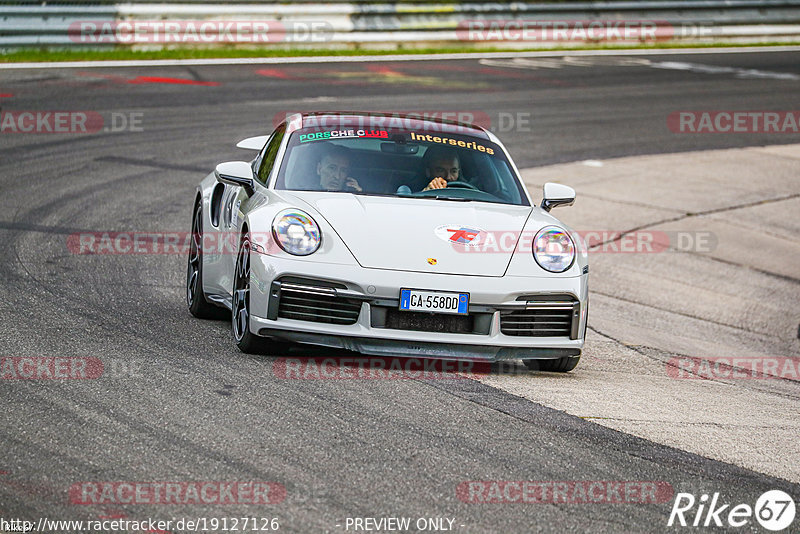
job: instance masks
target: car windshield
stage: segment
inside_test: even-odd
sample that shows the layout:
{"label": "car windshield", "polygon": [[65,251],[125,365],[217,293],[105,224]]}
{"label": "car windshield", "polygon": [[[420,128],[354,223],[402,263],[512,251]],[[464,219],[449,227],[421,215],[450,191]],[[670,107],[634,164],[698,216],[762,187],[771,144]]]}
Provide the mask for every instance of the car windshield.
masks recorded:
{"label": "car windshield", "polygon": [[313,127],[296,130],[291,135],[275,187],[287,190],[320,191],[458,201],[477,201],[521,205],[529,205],[521,185],[501,148],[487,139],[460,132],[400,129],[368,129],[356,127]]}

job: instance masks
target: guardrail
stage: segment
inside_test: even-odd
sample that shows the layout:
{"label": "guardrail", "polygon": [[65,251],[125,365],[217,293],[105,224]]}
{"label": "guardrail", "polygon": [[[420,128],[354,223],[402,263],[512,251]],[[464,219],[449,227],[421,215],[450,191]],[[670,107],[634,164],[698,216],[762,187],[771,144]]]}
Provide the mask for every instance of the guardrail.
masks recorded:
{"label": "guardrail", "polygon": [[[204,0],[184,0],[179,3],[162,3],[151,0],[139,0],[134,3],[90,3],[58,5],[28,2],[0,3],[0,47],[132,46],[147,47],[186,45],[252,45],[303,48],[413,47],[439,45],[528,47],[622,41],[743,42],[800,41],[800,0],[721,0],[534,3],[530,2],[399,3],[364,0],[346,3],[278,2],[245,3],[235,2],[211,4]],[[608,30],[616,23],[638,24],[640,29],[622,40]],[[191,34],[201,32],[195,40]]]}

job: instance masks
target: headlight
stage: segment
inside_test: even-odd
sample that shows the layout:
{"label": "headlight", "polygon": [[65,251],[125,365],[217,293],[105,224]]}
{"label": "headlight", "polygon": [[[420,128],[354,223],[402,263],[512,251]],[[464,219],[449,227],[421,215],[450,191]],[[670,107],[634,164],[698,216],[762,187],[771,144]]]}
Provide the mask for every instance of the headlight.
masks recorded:
{"label": "headlight", "polygon": [[563,272],[570,268],[574,261],[575,255],[575,247],[573,241],[566,231],[555,226],[548,226],[541,229],[537,234],[534,241],[533,254],[536,261],[542,268],[548,271],[558,273]]}
{"label": "headlight", "polygon": [[321,241],[321,233],[317,224],[309,215],[302,211],[294,209],[287,209],[278,213],[272,222],[272,233],[275,240],[281,248],[289,254],[301,256],[312,254],[319,248]]}

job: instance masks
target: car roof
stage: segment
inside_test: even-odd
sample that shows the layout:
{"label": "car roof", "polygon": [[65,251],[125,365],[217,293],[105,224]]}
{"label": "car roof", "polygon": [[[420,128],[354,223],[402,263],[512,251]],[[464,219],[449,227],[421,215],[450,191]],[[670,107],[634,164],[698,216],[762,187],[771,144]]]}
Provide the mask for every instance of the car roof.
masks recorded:
{"label": "car roof", "polygon": [[344,127],[358,127],[376,129],[383,127],[399,128],[413,130],[469,135],[494,142],[493,137],[483,127],[468,123],[439,117],[434,114],[446,115],[451,114],[456,116],[459,112],[423,112],[413,113],[332,111],[323,112],[303,112],[287,117],[290,132],[301,128],[319,126]]}

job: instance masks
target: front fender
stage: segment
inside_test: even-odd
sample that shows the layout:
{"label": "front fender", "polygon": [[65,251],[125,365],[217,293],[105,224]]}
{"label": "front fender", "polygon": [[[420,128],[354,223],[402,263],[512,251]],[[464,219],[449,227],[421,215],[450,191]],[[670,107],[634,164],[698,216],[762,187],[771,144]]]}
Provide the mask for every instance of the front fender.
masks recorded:
{"label": "front fender", "polygon": [[[257,206],[246,214],[246,219],[251,238],[254,243],[261,246],[265,255],[279,258],[300,260],[318,263],[322,263],[346,265],[357,265],[357,261],[347,246],[333,228],[321,214],[308,205],[302,205],[285,198],[275,191],[269,190],[265,196],[265,201]],[[312,254],[307,256],[295,256],[284,251],[277,243],[272,235],[272,224],[277,214],[286,209],[299,209],[312,217],[319,227],[321,234],[321,241],[320,248]]]}
{"label": "front fender", "polygon": [[[588,271],[588,256],[585,245],[576,232],[559,220],[540,208],[536,207],[529,218],[517,243],[506,273],[510,276],[525,276],[550,278],[557,277],[575,277],[583,275],[584,271]],[[532,253],[533,243],[537,232],[546,226],[557,226],[567,231],[572,238],[576,251],[576,258],[571,267],[562,273],[552,273],[540,267],[534,258]]]}

